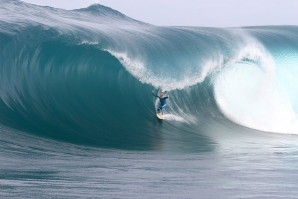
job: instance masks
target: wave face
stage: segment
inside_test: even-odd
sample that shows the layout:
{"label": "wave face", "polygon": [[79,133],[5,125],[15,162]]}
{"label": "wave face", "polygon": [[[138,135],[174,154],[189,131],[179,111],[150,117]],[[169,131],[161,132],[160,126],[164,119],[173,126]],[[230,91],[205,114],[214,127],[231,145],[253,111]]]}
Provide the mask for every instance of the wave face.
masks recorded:
{"label": "wave face", "polygon": [[[158,27],[135,20],[107,7],[99,5],[93,5],[87,8],[69,11],[47,7],[36,6],[18,1],[1,1],[0,12],[0,122],[6,126],[42,136],[74,143],[103,146],[134,147],[155,147],[161,131],[167,135],[177,132],[206,135],[212,129],[225,127],[243,129],[248,128],[268,132],[298,134],[298,124],[297,119],[298,81],[296,77],[298,73],[298,26],[231,28],[176,27]],[[166,120],[161,123],[155,118],[155,108],[158,104],[151,94],[153,88],[165,91],[171,95],[166,112]]]}

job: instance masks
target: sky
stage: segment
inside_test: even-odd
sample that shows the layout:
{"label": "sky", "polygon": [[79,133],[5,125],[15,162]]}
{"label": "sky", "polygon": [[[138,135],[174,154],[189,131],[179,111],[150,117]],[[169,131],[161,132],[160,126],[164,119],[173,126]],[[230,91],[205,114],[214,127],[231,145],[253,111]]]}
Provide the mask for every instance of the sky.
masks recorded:
{"label": "sky", "polygon": [[196,26],[219,27],[232,27],[251,26],[274,25],[298,25],[298,0],[23,0],[23,1],[38,5],[48,6],[70,10],[72,9],[83,8],[95,3],[110,7],[134,19],[155,25],[166,26]]}

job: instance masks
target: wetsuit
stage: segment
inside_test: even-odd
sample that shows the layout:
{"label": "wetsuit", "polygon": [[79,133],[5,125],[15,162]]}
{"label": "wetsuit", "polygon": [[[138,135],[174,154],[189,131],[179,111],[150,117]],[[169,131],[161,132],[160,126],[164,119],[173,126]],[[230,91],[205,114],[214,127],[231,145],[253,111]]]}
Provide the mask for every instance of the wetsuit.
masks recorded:
{"label": "wetsuit", "polygon": [[163,113],[164,115],[163,108],[165,108],[167,106],[166,99],[169,97],[159,97],[160,96],[153,94],[155,93],[152,93],[154,97],[158,97],[159,98],[160,102],[160,104],[157,110],[159,113],[161,110],[163,116]]}

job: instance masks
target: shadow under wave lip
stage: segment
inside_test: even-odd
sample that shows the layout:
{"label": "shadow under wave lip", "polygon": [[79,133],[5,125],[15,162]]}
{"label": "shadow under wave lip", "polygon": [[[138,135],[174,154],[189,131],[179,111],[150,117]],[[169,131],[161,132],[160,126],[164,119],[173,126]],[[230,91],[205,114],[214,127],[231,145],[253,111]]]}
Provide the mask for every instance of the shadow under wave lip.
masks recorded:
{"label": "shadow under wave lip", "polygon": [[[22,83],[15,85],[16,90],[7,94],[5,102],[1,97],[0,104],[1,111],[0,122],[8,126],[40,136],[77,144],[101,147],[144,150],[163,150],[167,148],[184,148],[207,151],[213,147],[198,147],[210,142],[207,137],[187,133],[180,124],[175,127],[175,122],[167,121],[161,125],[156,119],[150,91],[152,87],[146,84],[142,84],[125,70],[118,60],[106,52],[87,46],[69,46],[57,41],[44,42],[37,48],[31,48],[27,53],[38,54],[28,62],[26,67],[21,69]],[[193,145],[189,141],[188,137],[198,137]],[[19,62],[24,63],[25,56],[19,56]],[[5,59],[10,64],[13,59]],[[17,69],[19,65],[12,65]],[[30,69],[30,76],[26,71]],[[142,94],[147,90],[149,94]],[[39,66],[33,68],[32,65]],[[181,137],[177,137],[179,133]]]}

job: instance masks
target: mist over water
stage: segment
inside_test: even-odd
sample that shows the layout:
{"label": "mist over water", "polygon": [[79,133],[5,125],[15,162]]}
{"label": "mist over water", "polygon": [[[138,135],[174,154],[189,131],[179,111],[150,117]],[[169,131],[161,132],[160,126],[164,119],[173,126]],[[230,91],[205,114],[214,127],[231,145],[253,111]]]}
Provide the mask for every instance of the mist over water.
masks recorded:
{"label": "mist over water", "polygon": [[[278,198],[286,195],[292,199],[297,195],[295,179],[297,154],[296,134],[298,133],[297,112],[298,36],[296,26],[255,27],[239,28],[167,27],[155,26],[132,19],[110,8],[96,4],[86,8],[69,11],[24,3],[20,1],[0,1],[0,144],[0,171],[3,175],[0,179],[0,189],[4,190],[0,196],[18,198],[85,197],[85,191],[95,198],[100,191],[106,198],[139,198],[143,192],[146,198],[159,197],[196,198],[199,191],[206,198],[228,198],[232,195],[257,198]],[[156,93],[161,90],[170,95],[164,121],[159,121],[154,114],[159,103],[150,93],[154,88]],[[39,192],[43,186],[47,190]],[[62,192],[52,192],[58,188]],[[247,189],[239,185],[244,184]]]}

